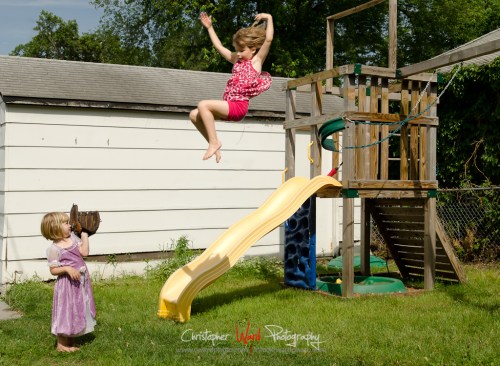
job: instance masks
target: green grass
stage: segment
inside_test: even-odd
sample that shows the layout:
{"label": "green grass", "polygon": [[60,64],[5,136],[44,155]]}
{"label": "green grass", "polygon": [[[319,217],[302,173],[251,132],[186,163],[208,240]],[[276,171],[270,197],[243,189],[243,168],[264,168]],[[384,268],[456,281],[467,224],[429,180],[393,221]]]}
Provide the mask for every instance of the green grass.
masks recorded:
{"label": "green grass", "polygon": [[[12,286],[6,299],[10,305],[23,313],[23,318],[0,322],[0,365],[340,365],[498,365],[500,358],[500,265],[465,267],[469,282],[463,285],[439,286],[433,291],[404,296],[380,295],[345,299],[281,286],[279,274],[271,262],[256,260],[234,268],[194,298],[191,322],[180,324],[157,317],[158,296],[164,281],[156,276],[144,277],[127,277],[94,282],[94,293],[98,312],[96,332],[80,339],[81,351],[71,354],[60,354],[55,351],[55,337],[50,334],[52,283],[30,281]],[[290,341],[271,339],[268,329],[272,325],[288,330],[288,334],[311,335],[319,337],[320,344],[314,346],[300,339],[295,347],[287,346]],[[260,338],[246,345],[236,340],[236,326],[243,333],[250,323],[250,335],[260,331]],[[203,335],[223,339],[213,341]]]}

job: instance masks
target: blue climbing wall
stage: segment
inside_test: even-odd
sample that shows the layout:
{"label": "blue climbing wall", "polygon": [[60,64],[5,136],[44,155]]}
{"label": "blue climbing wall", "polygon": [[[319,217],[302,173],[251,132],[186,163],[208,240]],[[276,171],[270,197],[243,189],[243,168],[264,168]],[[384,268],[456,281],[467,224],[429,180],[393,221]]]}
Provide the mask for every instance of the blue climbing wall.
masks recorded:
{"label": "blue climbing wall", "polygon": [[308,199],[296,213],[285,222],[285,247],[284,270],[285,284],[290,286],[307,289],[316,290],[316,222],[315,218],[316,206],[316,196],[314,195]]}

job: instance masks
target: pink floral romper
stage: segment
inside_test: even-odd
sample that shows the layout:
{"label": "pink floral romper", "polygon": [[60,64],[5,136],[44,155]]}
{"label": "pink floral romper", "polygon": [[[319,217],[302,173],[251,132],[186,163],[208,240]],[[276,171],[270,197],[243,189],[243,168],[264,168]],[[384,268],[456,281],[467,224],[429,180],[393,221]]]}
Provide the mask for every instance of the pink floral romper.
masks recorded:
{"label": "pink floral romper", "polygon": [[238,121],[244,118],[248,110],[248,103],[250,99],[269,89],[272,83],[272,79],[270,74],[266,72],[259,72],[254,69],[251,58],[248,60],[239,60],[234,64],[231,77],[227,82],[223,96],[223,100],[228,101],[229,105],[229,113],[228,120]]}

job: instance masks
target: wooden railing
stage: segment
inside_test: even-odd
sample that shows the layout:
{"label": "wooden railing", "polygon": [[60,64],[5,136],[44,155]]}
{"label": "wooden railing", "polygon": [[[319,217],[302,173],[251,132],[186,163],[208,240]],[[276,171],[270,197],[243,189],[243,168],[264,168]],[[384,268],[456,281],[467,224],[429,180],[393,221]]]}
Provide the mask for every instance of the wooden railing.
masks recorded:
{"label": "wooden railing", "polygon": [[[336,118],[343,117],[346,129],[333,135],[333,139],[340,142],[342,158],[339,152],[333,152],[333,165],[337,167],[341,158],[343,163],[342,182],[347,187],[350,180],[412,180],[436,180],[436,131],[438,120],[436,115],[437,93],[437,76],[430,74],[414,75],[404,79],[397,79],[396,70],[356,64],[341,66],[287,82],[282,86],[287,95],[287,116],[284,125],[286,132],[286,154],[287,178],[294,176],[295,154],[295,130],[309,128],[313,142],[311,156],[314,163],[311,167],[311,176],[321,175],[321,149],[317,131],[322,124]],[[323,86],[330,79],[339,79],[341,86],[332,89],[333,93],[343,98],[344,110],[330,115],[323,115],[323,96],[326,92]],[[310,117],[295,119],[295,99],[297,88],[301,88],[310,84],[312,106]]]}

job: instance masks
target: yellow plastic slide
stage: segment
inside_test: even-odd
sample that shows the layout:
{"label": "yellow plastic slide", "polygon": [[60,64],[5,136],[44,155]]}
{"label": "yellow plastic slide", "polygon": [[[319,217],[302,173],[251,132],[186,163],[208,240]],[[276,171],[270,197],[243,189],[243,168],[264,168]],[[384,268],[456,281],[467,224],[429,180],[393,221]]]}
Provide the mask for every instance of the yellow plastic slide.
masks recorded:
{"label": "yellow plastic slide", "polygon": [[162,318],[169,318],[181,322],[190,320],[191,304],[197,293],[217,279],[233,266],[237,261],[254,243],[286,220],[297,211],[300,207],[311,195],[324,188],[341,190],[342,185],[336,180],[328,176],[318,176],[310,180],[303,177],[295,177],[287,181],[280,187],[265,201],[261,207],[230,227],[199,256],[191,262],[173,273],[167,280],[162,289],[160,294],[158,316]]}

